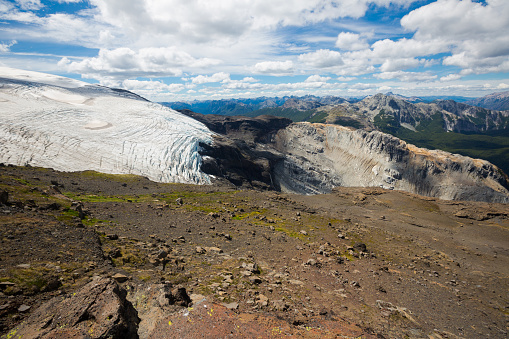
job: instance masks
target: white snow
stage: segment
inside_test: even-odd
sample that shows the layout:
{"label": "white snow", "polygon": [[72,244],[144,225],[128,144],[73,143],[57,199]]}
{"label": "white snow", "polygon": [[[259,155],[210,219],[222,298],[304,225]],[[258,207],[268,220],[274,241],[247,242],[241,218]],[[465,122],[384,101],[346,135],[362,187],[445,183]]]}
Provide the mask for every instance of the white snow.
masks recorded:
{"label": "white snow", "polygon": [[115,91],[104,87],[51,75],[0,67],[0,163],[48,167],[63,171],[93,170],[105,173],[134,174],[145,176],[152,180],[162,182],[176,182],[206,184],[210,182],[210,177],[200,171],[201,159],[199,152],[199,143],[212,143],[212,133],[205,125],[166,107],[145,101],[129,93]]}

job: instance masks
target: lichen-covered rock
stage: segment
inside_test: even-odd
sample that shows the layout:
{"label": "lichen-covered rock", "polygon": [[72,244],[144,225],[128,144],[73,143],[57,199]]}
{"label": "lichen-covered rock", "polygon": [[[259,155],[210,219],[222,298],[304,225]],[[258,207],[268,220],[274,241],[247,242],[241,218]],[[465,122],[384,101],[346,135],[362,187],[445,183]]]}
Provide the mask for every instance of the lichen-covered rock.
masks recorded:
{"label": "lichen-covered rock", "polygon": [[126,298],[126,291],[120,288],[116,282],[107,278],[96,278],[75,293],[62,297],[56,297],[41,306],[25,321],[9,332],[17,338],[96,338],[125,339],[138,338],[137,327],[139,320],[137,312],[132,305]]}

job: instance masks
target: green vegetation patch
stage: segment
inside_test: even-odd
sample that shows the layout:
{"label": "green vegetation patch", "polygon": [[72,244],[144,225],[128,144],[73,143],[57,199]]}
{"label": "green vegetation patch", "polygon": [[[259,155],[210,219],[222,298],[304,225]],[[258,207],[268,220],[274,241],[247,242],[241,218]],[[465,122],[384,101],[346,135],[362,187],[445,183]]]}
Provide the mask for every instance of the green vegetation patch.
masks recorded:
{"label": "green vegetation patch", "polygon": [[250,117],[254,117],[262,115],[268,115],[287,118],[292,120],[294,122],[308,121],[312,115],[317,111],[315,110],[307,110],[303,111],[291,108],[282,108],[279,107],[275,108],[266,108],[258,110],[245,114],[246,116]]}
{"label": "green vegetation patch", "polygon": [[352,118],[347,117],[343,117],[337,116],[332,119],[331,123],[347,127],[352,127],[358,129],[364,127],[360,122]]}
{"label": "green vegetation patch", "polygon": [[143,178],[142,177],[132,174],[110,174],[102,173],[94,171],[84,171],[79,174],[85,177],[103,179],[110,181],[121,182],[134,182],[139,181]]}
{"label": "green vegetation patch", "polygon": [[509,133],[507,130],[499,131],[494,131],[481,134],[471,134],[444,131],[445,121],[441,113],[434,114],[430,120],[424,120],[416,128],[417,132],[402,127],[394,117],[381,110],[379,114],[375,118],[375,125],[382,131],[393,135],[411,144],[428,149],[437,149],[474,158],[478,158],[487,160],[499,167],[505,174],[509,173]]}
{"label": "green vegetation patch", "polygon": [[304,241],[305,239],[306,241],[308,236],[307,236],[296,231],[280,226],[279,226],[274,229],[277,231],[282,232],[291,237],[299,239]]}
{"label": "green vegetation patch", "polygon": [[[112,196],[108,195],[88,194],[78,194],[67,192],[63,194],[71,199],[84,202],[91,202],[95,203],[100,202],[124,202],[130,200],[135,202],[139,202],[139,200],[146,200],[148,195],[142,197],[144,198],[138,197],[138,198],[131,196],[117,196],[119,195]],[[150,199],[153,200],[153,198]]]}
{"label": "green vegetation patch", "polygon": [[[3,292],[7,295],[13,295],[21,293],[28,294],[37,293],[44,290],[49,291],[58,289],[62,284],[53,270],[39,265],[37,266],[32,266],[29,268],[14,268],[10,269],[0,277],[0,282],[10,282],[16,285],[7,287]],[[66,272],[65,271],[60,273],[61,276],[65,276]]]}
{"label": "green vegetation patch", "polygon": [[325,123],[328,116],[328,113],[324,111],[322,111],[314,114],[306,121],[308,121],[312,123]]}

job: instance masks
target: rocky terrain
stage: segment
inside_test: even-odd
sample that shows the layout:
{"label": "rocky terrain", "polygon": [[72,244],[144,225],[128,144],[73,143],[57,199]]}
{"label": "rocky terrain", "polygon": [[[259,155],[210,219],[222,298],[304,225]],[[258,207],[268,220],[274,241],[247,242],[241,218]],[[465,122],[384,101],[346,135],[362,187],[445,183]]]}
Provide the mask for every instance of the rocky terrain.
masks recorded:
{"label": "rocky terrain", "polygon": [[268,114],[280,116],[290,109],[298,111],[310,111],[307,115],[284,116],[296,121],[322,122],[366,128],[371,129],[376,129],[376,115],[388,115],[395,119],[401,125],[412,130],[426,121],[436,119],[437,113],[446,123],[439,127],[447,131],[453,131],[461,133],[479,133],[496,130],[503,130],[509,128],[509,116],[507,102],[508,92],[490,94],[481,98],[469,100],[463,97],[406,97],[391,93],[384,94],[380,93],[360,99],[346,99],[338,97],[320,97],[312,96],[273,98],[239,99],[185,103],[162,103],[167,106],[179,110],[186,109],[205,114],[228,115],[243,115],[253,117],[263,114]]}
{"label": "rocky terrain", "polygon": [[465,102],[470,105],[482,107],[487,109],[498,110],[509,110],[509,91],[504,92],[495,93],[479,98]]}
{"label": "rocky terrain", "polygon": [[307,196],[264,191],[240,190],[228,185],[201,186],[157,183],[141,177],[90,172],[65,173],[43,168],[0,166],[0,331],[2,338],[139,338],[251,337],[368,338],[507,338],[508,327],[509,208],[507,204],[440,200],[378,188],[336,188],[330,194]]}
{"label": "rocky terrain", "polygon": [[275,179],[284,191],[299,193],[324,193],[337,186],[349,187],[353,186],[370,187],[380,187],[405,191],[450,200],[471,200],[495,202],[509,202],[508,178],[489,162],[438,151],[431,151],[415,147],[387,134],[374,131],[370,132],[332,125],[298,123],[280,131],[275,138],[275,148],[287,155],[284,161],[277,164],[275,170],[276,174]]}
{"label": "rocky terrain", "polygon": [[438,126],[446,131],[477,133],[497,130],[508,129],[509,112],[487,109],[456,102],[452,100],[437,100],[431,103],[413,103],[397,96],[377,94],[355,103],[344,103],[339,105],[323,106],[317,109],[326,113],[325,122],[333,123],[337,120],[345,117],[356,120],[366,128],[376,128],[377,117],[394,119],[397,124],[412,130],[427,121],[435,119],[438,114],[444,121],[444,126]]}
{"label": "rocky terrain", "polygon": [[401,190],[422,195],[450,200],[468,200],[492,202],[509,202],[509,182],[507,176],[495,166],[484,160],[470,158],[439,151],[418,148],[390,135],[375,131],[368,131],[335,125],[300,123],[293,123],[288,119],[265,116],[254,118],[204,115],[185,110],[181,112],[201,122],[218,134],[211,145],[204,145],[201,153],[204,157],[202,169],[216,178],[225,180],[239,187],[254,187],[301,194],[329,193],[335,187],[378,187]]}
{"label": "rocky terrain", "polygon": [[[328,193],[336,186],[357,187],[378,187],[400,190],[443,199],[505,202],[509,201],[508,178],[504,173],[488,162],[435,151],[420,149],[380,132],[333,125],[294,123],[289,119],[266,116],[251,118],[202,115],[185,110],[181,113],[147,101],[133,94],[56,76],[7,68],[0,68],[0,102],[4,116],[0,124],[0,163],[49,167],[62,171],[95,170],[104,173],[131,174],[141,175],[155,181],[200,184],[210,184],[215,180],[224,180],[234,185],[305,194]],[[452,118],[444,120],[446,126],[470,128],[468,121],[477,121],[480,108],[452,102],[441,102],[430,105],[414,104],[389,96],[377,95],[354,104],[340,103],[366,115],[368,123],[382,121],[414,129],[440,106]],[[506,119],[502,112],[489,111],[476,126],[500,128]],[[290,98],[287,102],[292,112],[298,111],[301,102]],[[337,104],[338,100],[327,96],[322,103]],[[317,106],[311,103],[306,109]]]}
{"label": "rocky terrain", "polygon": [[[347,100],[336,97],[317,97],[313,96],[274,98],[273,105],[262,109],[250,106],[249,102],[269,102],[271,98],[241,99],[222,101],[211,101],[202,107],[200,102],[195,102],[184,107],[206,114],[231,115],[235,114],[252,117],[263,115],[272,115],[286,118],[296,122],[326,123],[370,131],[375,130],[390,134],[418,147],[442,150],[475,158],[481,158],[489,161],[507,173],[509,172],[509,157],[507,156],[509,148],[509,111],[504,111],[502,106],[485,105],[481,107],[463,97],[406,97],[391,93],[379,94],[356,100]],[[498,93],[484,98],[489,102],[494,102],[503,105],[507,93]],[[243,110],[229,109],[231,104],[235,107],[245,103],[250,107],[247,111]],[[164,103],[172,107],[178,108],[181,106]]]}

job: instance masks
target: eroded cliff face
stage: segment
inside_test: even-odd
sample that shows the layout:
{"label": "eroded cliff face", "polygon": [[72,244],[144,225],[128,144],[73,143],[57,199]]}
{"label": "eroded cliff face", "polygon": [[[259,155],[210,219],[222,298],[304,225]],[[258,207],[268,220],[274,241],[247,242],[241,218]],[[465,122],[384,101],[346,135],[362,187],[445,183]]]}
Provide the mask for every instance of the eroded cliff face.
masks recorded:
{"label": "eroded cliff face", "polygon": [[509,202],[508,179],[497,167],[486,161],[435,150],[432,151],[418,148],[390,135],[375,131],[356,130],[340,126],[332,125],[304,123],[296,123],[278,132],[273,141],[274,148],[286,157],[274,166],[274,180],[277,187],[283,191],[308,194],[312,194],[329,192],[333,187],[340,186],[380,187],[405,191],[427,196],[450,200],[471,200],[495,202]]}

